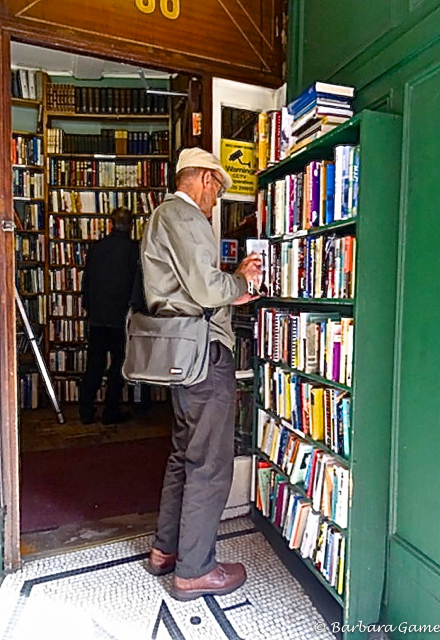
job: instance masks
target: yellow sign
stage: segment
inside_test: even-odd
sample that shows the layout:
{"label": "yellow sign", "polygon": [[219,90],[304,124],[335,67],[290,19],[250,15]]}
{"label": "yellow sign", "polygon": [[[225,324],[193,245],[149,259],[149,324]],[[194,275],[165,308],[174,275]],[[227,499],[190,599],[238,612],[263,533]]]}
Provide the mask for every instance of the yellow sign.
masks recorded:
{"label": "yellow sign", "polygon": [[[180,14],[180,0],[160,0],[160,10],[164,16],[169,19],[177,19]],[[153,13],[156,9],[156,0],[135,0],[136,7],[142,12],[148,14]]]}
{"label": "yellow sign", "polygon": [[231,177],[233,184],[227,193],[244,195],[253,197],[257,188],[257,178],[255,174],[255,144],[246,142],[225,139],[221,139],[221,162],[223,167]]}

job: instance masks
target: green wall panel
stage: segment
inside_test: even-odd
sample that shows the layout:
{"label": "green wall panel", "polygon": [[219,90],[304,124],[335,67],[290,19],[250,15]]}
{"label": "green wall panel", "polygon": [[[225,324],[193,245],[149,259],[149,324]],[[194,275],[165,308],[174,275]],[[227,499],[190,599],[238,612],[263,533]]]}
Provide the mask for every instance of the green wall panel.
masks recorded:
{"label": "green wall panel", "polygon": [[440,0],[372,0],[368,3],[358,3],[348,0],[327,3],[323,0],[290,0],[288,52],[287,56],[288,70],[287,82],[289,100],[316,79],[356,85],[360,96],[359,105],[364,106],[362,94],[387,78],[388,85],[392,86],[394,74],[411,62],[440,39]]}
{"label": "green wall panel", "polygon": [[393,584],[399,584],[399,589],[394,589],[392,593],[386,609],[386,623],[396,628],[395,632],[388,632],[388,637],[394,640],[405,638],[409,640],[418,640],[439,639],[439,630],[430,633],[421,629],[409,632],[410,625],[422,626],[429,625],[433,628],[440,623],[438,594],[440,593],[440,577],[437,572],[433,570],[429,563],[414,555],[413,550],[397,540],[392,542],[390,550],[390,579]]}
{"label": "green wall panel", "polygon": [[305,0],[307,6],[304,15],[304,42],[303,53],[305,65],[303,79],[306,85],[317,79],[330,77],[341,67],[348,63],[354,56],[362,51],[392,27],[392,0],[371,0],[367,3],[352,2],[354,0],[342,0],[330,2],[326,0]]}
{"label": "green wall panel", "polygon": [[398,432],[396,440],[396,470],[395,527],[397,534],[440,565],[440,547],[437,535],[431,535],[440,529],[440,510],[433,507],[433,496],[440,496],[440,474],[437,466],[440,455],[440,386],[439,366],[440,344],[439,317],[440,283],[440,218],[439,214],[440,192],[439,168],[440,164],[440,66],[425,73],[407,87],[407,102],[405,112],[405,131],[404,164],[402,176],[403,209],[401,290],[400,307],[400,360],[398,384]]}

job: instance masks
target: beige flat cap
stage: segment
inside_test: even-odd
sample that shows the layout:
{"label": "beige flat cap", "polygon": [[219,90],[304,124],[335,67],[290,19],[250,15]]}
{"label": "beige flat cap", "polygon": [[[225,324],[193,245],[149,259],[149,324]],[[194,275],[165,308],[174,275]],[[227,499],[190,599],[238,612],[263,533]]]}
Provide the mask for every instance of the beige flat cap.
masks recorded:
{"label": "beige flat cap", "polygon": [[225,188],[228,190],[232,185],[232,180],[221,164],[218,158],[213,154],[199,147],[184,148],[180,153],[176,168],[176,173],[186,168],[203,168],[215,170],[221,174]]}

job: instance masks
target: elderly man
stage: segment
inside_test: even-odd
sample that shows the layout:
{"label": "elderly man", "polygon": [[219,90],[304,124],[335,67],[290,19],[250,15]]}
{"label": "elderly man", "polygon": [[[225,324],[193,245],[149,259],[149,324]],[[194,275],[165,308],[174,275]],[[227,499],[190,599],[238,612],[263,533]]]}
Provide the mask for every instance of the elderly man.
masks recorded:
{"label": "elderly man", "polygon": [[195,147],[182,150],[176,168],[176,193],[168,196],[153,214],[146,228],[142,243],[141,254],[147,304],[150,312],[157,315],[201,315],[205,308],[214,309],[210,324],[210,359],[207,377],[204,381],[189,387],[182,386],[171,389],[175,419],[172,437],[172,449],[166,469],[155,541],[149,559],[149,571],[157,576],[174,571],[173,595],[180,600],[189,600],[205,595],[222,595],[232,592],[246,581],[246,572],[242,563],[224,563],[216,561],[215,546],[218,525],[227,500],[232,480],[235,406],[235,369],[232,351],[234,340],[230,319],[230,304],[245,304],[253,299],[248,292],[248,283],[258,284],[261,273],[261,260],[256,253],[244,259],[233,274],[223,272],[218,267],[218,248],[209,220],[217,200],[233,183],[214,154]]}

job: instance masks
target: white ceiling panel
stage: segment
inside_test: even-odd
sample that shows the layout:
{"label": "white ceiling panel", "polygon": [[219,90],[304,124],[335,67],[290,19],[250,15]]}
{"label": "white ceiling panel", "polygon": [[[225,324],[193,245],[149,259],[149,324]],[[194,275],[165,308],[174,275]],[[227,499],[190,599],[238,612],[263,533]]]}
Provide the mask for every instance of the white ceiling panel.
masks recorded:
{"label": "white ceiling panel", "polygon": [[[95,80],[105,77],[138,77],[138,67],[118,63],[80,55],[73,54],[61,51],[14,42],[11,43],[11,59],[13,68],[17,67],[42,69],[50,75],[69,76],[85,80]],[[149,69],[144,69],[145,77],[156,78],[169,78],[171,74]]]}

